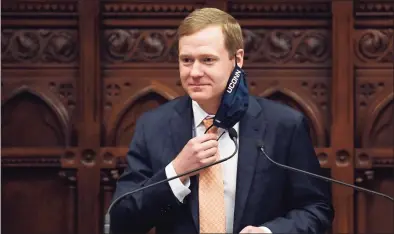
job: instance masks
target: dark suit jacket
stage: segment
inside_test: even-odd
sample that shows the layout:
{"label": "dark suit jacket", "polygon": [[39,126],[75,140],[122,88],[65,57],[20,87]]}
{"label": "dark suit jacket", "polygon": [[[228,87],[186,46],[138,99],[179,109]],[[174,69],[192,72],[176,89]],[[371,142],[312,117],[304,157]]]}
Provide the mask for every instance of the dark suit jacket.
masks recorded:
{"label": "dark suit jacket", "polygon": [[[248,112],[240,122],[237,180],[234,219],[234,233],[239,233],[246,225],[266,226],[274,233],[321,233],[330,227],[334,214],[328,193],[329,184],[296,172],[285,170],[269,162],[267,158],[260,153],[256,145],[256,139],[264,141],[266,152],[278,162],[311,172],[319,173],[320,167],[308,134],[309,130],[305,117],[298,112],[284,105],[262,98],[250,97]],[[134,134],[127,157],[128,166],[118,182],[113,199],[129,191],[166,179],[165,168],[177,155],[192,136],[193,115],[190,97],[180,97],[142,115],[137,122]],[[156,233],[199,233],[198,206],[198,189],[197,176],[191,178],[191,192],[182,203],[178,202],[167,182],[149,188],[123,199],[114,206],[110,214],[111,220],[111,228],[114,233],[143,233],[156,226]]]}

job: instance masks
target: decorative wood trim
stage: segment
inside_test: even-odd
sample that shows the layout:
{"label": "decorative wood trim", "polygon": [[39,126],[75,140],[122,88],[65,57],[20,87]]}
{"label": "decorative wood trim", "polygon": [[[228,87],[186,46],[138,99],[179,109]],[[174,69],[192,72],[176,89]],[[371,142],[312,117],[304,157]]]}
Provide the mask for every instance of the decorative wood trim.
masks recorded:
{"label": "decorative wood trim", "polygon": [[184,17],[188,14],[196,9],[204,5],[201,3],[144,3],[135,2],[119,1],[112,1],[106,0],[101,2],[101,10],[104,17],[128,17],[126,18],[135,17],[169,17],[167,16],[176,17]]}
{"label": "decorative wood trim", "polygon": [[60,20],[57,19],[55,20],[29,18],[29,20],[23,19],[19,17],[15,18],[11,17],[7,18],[8,17],[4,17],[1,21],[3,29],[4,28],[19,28],[23,27],[34,28],[55,28],[53,27],[60,28],[76,28],[78,24],[78,23],[77,19],[71,19],[67,18]]}
{"label": "decorative wood trim", "polygon": [[388,0],[358,0],[354,2],[355,17],[367,17],[369,18],[372,17],[394,17],[394,4],[392,1]]}
{"label": "decorative wood trim", "polygon": [[6,28],[1,30],[2,42],[2,48],[1,57],[2,67],[7,68],[38,67],[42,68],[46,66],[52,67],[73,68],[77,66],[79,57],[78,54],[78,34],[77,30],[71,29],[52,29],[48,28],[30,29]]}
{"label": "decorative wood trim", "polygon": [[78,166],[79,158],[78,148],[29,148],[2,148],[1,163],[3,167],[54,167],[71,168],[75,168]]}
{"label": "decorative wood trim", "polygon": [[[394,67],[394,55],[393,51],[394,47],[394,30],[391,28],[381,29],[377,29],[363,29],[355,30],[354,37],[355,64],[359,68],[386,68],[392,70]],[[392,28],[394,25],[394,19],[391,26]]]}
{"label": "decorative wood trim", "polygon": [[394,166],[394,150],[389,148],[359,148],[357,149],[356,150],[356,156],[355,158],[356,168],[361,169],[383,168],[393,168]]}
{"label": "decorative wood trim", "polygon": [[319,161],[321,167],[324,168],[331,168],[333,163],[332,156],[332,152],[333,154],[332,148],[315,148],[316,155]]}
{"label": "decorative wood trim", "polygon": [[[245,62],[247,66],[288,68],[293,67],[330,67],[331,63],[331,47],[330,43],[331,39],[331,33],[326,29],[316,29],[306,30],[302,28],[286,29],[262,29],[244,28],[243,31],[245,46]],[[172,28],[158,29],[149,29],[139,28],[126,30],[117,28],[119,29],[109,29],[104,31],[103,40],[105,49],[103,55],[104,64],[109,67],[122,67],[123,64],[127,63],[127,67],[141,67],[168,66],[168,63],[173,63],[172,68],[178,66],[176,30]]]}
{"label": "decorative wood trim", "polygon": [[[102,169],[123,168],[127,166],[126,158],[128,153],[129,149],[128,147],[102,147],[100,151],[101,156],[102,160],[100,166]],[[315,151],[319,161],[322,168],[329,168],[331,167],[332,161],[330,156],[332,153],[332,149],[330,148],[315,148]]]}
{"label": "decorative wood trim", "polygon": [[286,16],[289,17],[303,17],[326,18],[330,17],[331,10],[331,6],[330,1],[308,2],[298,2],[292,3],[280,1],[256,2],[250,3],[243,1],[238,2],[233,1],[229,3],[229,7],[228,12],[234,16],[238,18],[246,16],[247,17],[273,17],[277,18]]}
{"label": "decorative wood trim", "polygon": [[127,165],[126,159],[129,148],[127,147],[102,147],[100,153],[102,155],[102,159],[100,167],[104,169],[119,168],[125,168]]}
{"label": "decorative wood trim", "polygon": [[369,18],[365,17],[367,18],[359,18],[355,20],[355,28],[358,29],[372,29],[370,28],[378,29],[382,28],[383,29],[392,28],[394,24],[394,19],[389,18],[391,17],[385,18]]}
{"label": "decorative wood trim", "polygon": [[2,157],[1,160],[1,166],[4,167],[61,167],[60,157],[50,157],[52,156],[46,157],[42,157],[38,156],[36,157]]}
{"label": "decorative wood trim", "polygon": [[102,147],[100,150],[100,152],[102,160],[100,163],[100,167],[103,169],[107,169],[116,168],[118,167],[117,163],[118,163],[119,158],[126,158],[127,153],[129,149],[128,147]]}
{"label": "decorative wood trim", "polygon": [[67,16],[68,17],[77,17],[78,6],[77,5],[77,1],[56,1],[51,2],[47,1],[45,2],[41,2],[38,0],[36,1],[6,1],[6,3],[2,3],[2,17],[18,17],[19,19],[23,17],[54,17],[58,18]]}
{"label": "decorative wood trim", "polygon": [[46,68],[44,73],[41,69],[36,69],[28,70],[28,72],[29,76],[26,75],[27,70],[16,68],[12,68],[14,69],[2,69],[1,73],[3,81],[5,80],[19,82],[17,81],[28,80],[38,80],[51,82],[56,76],[56,80],[61,80],[61,81],[65,80],[70,81],[74,78],[78,76],[78,70],[76,69],[58,69]]}

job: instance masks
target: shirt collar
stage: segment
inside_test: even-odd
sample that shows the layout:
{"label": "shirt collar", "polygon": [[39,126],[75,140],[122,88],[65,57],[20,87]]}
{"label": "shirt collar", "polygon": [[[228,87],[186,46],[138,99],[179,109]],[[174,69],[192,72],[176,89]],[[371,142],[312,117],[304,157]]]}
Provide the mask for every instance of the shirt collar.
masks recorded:
{"label": "shirt collar", "polygon": [[194,127],[197,128],[202,122],[205,118],[210,117],[214,117],[214,115],[210,115],[204,111],[196,101],[192,100],[192,105],[194,120]]}
{"label": "shirt collar", "polygon": [[[204,111],[196,101],[192,100],[192,105],[194,120],[194,128],[196,129],[202,122],[206,117],[214,118],[215,115],[210,115]],[[239,128],[239,122],[237,122],[234,126],[233,128],[238,132]],[[219,132],[220,130],[222,128],[219,128]]]}

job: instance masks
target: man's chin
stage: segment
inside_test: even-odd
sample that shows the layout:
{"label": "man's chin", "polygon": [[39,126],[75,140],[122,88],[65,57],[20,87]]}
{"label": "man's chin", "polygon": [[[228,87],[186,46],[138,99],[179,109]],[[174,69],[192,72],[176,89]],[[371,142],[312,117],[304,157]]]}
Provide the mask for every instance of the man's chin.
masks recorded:
{"label": "man's chin", "polygon": [[193,93],[195,92],[189,94],[189,95],[191,99],[197,102],[205,102],[210,100],[211,99],[210,96],[205,93]]}

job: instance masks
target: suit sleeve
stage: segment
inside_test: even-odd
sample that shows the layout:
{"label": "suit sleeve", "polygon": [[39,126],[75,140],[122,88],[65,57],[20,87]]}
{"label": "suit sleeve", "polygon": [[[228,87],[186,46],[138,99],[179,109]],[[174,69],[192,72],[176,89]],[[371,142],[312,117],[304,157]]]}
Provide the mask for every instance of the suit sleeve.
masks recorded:
{"label": "suit sleeve", "polygon": [[[167,216],[171,214],[171,211],[181,205],[181,204],[174,195],[170,187],[168,182],[162,183],[132,194],[120,199],[113,207],[110,212],[110,227],[111,233],[147,233],[153,227],[165,221]],[[144,119],[140,118],[137,122],[133,138],[131,142],[127,156],[127,167],[117,183],[116,190],[113,197],[113,201],[121,195],[139,188],[150,185],[156,182],[166,179],[165,167],[156,172],[152,171],[151,160],[154,158],[148,152],[144,129]]]}
{"label": "suit sleeve", "polygon": [[[287,185],[286,198],[288,206],[288,210],[283,217],[279,217],[262,225],[270,229],[273,234],[280,233],[324,233],[331,225],[334,215],[334,211],[330,201],[328,188],[330,184],[326,182],[310,176],[287,170],[289,184]],[[304,117],[301,117],[297,123],[292,134],[291,140],[289,147],[287,162],[289,166],[304,170],[310,172],[319,174],[320,168],[312,143],[309,137],[309,127]]]}

